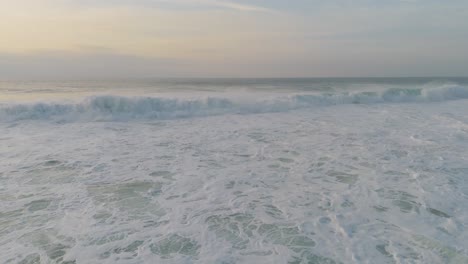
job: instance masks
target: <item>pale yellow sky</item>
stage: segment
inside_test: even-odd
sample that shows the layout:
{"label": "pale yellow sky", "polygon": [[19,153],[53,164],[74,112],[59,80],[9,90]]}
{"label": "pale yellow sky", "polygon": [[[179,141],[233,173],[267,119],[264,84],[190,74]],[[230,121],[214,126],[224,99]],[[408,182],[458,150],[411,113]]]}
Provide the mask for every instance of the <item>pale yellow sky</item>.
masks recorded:
{"label": "pale yellow sky", "polygon": [[[59,68],[62,75],[86,75],[86,66],[92,63],[102,63],[101,71],[104,76],[111,76],[117,61],[124,65],[130,62],[137,76],[157,75],[192,76],[300,76],[395,75],[463,75],[466,71],[463,67],[468,56],[466,51],[468,23],[463,22],[468,14],[468,4],[456,1],[452,4],[431,0],[424,5],[417,2],[395,1],[390,4],[379,5],[360,0],[353,5],[343,0],[334,0],[327,5],[314,0],[300,0],[296,2],[276,0],[238,0],[228,1],[206,0],[112,0],[105,1],[77,0],[0,0],[0,71],[0,77],[22,76],[22,72],[34,72],[36,67],[40,67],[43,74],[54,76],[54,68]],[[44,67],[50,67],[50,73],[46,74]],[[126,73],[124,66],[117,72]],[[160,69],[153,74],[151,69]]]}
{"label": "pale yellow sky", "polygon": [[268,55],[289,50],[291,44],[287,37],[293,26],[292,17],[285,14],[261,11],[221,9],[201,10],[168,10],[153,8],[129,6],[79,8],[72,6],[60,5],[45,1],[39,6],[36,1],[21,0],[8,5],[0,10],[1,17],[0,30],[5,38],[0,43],[0,51],[5,53],[22,54],[50,51],[63,51],[77,53],[103,51],[122,54],[163,58],[201,58],[209,60],[223,59],[227,56],[233,59],[242,57]]}

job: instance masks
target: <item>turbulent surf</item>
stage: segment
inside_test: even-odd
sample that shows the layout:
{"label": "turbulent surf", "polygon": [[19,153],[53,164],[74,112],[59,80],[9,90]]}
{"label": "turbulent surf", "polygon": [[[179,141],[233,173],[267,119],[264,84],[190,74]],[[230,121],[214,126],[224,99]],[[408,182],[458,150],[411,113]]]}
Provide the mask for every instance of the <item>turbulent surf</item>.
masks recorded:
{"label": "turbulent surf", "polygon": [[468,79],[328,79],[214,80],[166,80],[139,82],[0,82],[0,262],[11,263],[446,263],[468,263],[468,115]]}

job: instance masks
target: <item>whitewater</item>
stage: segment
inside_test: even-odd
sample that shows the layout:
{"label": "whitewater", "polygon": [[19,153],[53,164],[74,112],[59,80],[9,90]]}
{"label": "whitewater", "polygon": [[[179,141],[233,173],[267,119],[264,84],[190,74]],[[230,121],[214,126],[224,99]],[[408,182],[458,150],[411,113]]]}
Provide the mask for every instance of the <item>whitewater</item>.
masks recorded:
{"label": "whitewater", "polygon": [[382,78],[375,79],[185,79],[106,81],[0,82],[0,263],[324,263],[468,263],[468,78]]}

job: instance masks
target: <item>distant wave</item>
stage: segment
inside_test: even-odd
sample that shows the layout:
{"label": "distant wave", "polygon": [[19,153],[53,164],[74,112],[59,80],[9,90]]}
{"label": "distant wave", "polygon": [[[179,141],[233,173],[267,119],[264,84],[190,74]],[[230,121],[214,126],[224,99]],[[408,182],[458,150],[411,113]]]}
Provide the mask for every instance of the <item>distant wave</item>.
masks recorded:
{"label": "distant wave", "polygon": [[29,120],[54,120],[75,121],[79,120],[88,121],[115,121],[133,119],[169,119],[208,116],[226,114],[247,114],[277,112],[320,106],[348,104],[402,103],[407,102],[432,102],[463,99],[468,99],[468,87],[453,85],[440,86],[442,87],[419,89],[389,89],[378,92],[369,91],[324,93],[316,94],[298,94],[289,96],[279,95],[272,99],[243,100],[230,98],[213,97],[201,99],[175,99],[155,97],[144,97],[102,96],[90,97],[79,103],[48,103],[44,102],[0,105],[0,121]]}

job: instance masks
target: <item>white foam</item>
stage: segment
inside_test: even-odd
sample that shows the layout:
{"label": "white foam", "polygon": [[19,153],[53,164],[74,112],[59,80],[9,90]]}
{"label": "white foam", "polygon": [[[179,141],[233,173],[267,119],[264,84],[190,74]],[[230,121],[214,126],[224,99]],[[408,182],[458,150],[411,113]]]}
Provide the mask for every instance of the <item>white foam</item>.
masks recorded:
{"label": "white foam", "polygon": [[[468,103],[463,98],[465,89],[444,87],[431,91],[388,91],[376,94],[296,95],[286,100],[281,96],[259,99],[232,98],[210,101],[204,100],[114,97],[99,97],[77,104],[60,104],[56,107],[38,106],[8,113],[18,118],[26,113],[37,115],[13,123],[0,121],[0,260],[9,263],[65,263],[70,260],[80,263],[365,263],[468,263],[468,182],[466,178],[468,171]],[[97,117],[120,122],[48,122],[67,115],[77,120],[92,120]],[[184,114],[194,111],[206,118],[172,119],[177,111]],[[219,115],[226,113],[262,113],[255,115]],[[150,113],[163,113],[168,116],[154,116]]]}

